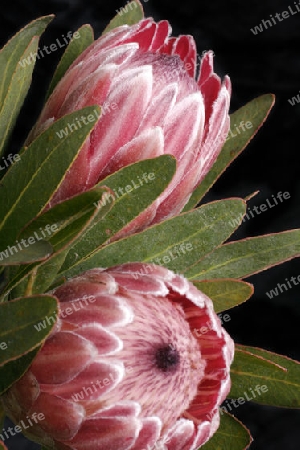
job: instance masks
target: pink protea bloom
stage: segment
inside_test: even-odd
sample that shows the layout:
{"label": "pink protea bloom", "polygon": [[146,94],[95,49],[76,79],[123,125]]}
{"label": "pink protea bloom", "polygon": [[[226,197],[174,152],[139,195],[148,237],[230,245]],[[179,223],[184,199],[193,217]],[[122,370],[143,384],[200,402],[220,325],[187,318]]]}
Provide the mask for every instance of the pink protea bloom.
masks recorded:
{"label": "pink protea bloom", "polygon": [[26,374],[9,389],[3,398],[6,413],[17,423],[34,415],[43,414],[45,418],[25,431],[33,439],[54,449],[63,450],[196,450],[212,436],[219,426],[219,406],[229,392],[230,386],[229,372],[234,352],[234,343],[222,327],[211,300],[184,278],[160,266],[129,263],[106,270],[93,269],[67,282],[52,292],[60,300],[60,314],[54,329]]}
{"label": "pink protea bloom", "polygon": [[[176,175],[166,190],[136,222],[138,229],[179,213],[188,201],[192,192],[199,184],[214,163],[224,143],[230,124],[228,112],[231,92],[230,79],[226,76],[223,83],[213,70],[213,52],[207,52],[202,58],[199,74],[196,79],[197,56],[195,42],[192,36],[170,37],[171,29],[168,21],[154,22],[152,18],[147,18],[132,26],[125,25],[114,29],[99,38],[76,59],[57,86],[45,106],[36,126],[29,139],[30,141],[60,117],[79,109],[96,104],[102,106],[102,115],[51,201],[51,206],[90,188],[110,174],[131,163],[165,154],[172,154],[177,160],[178,165]],[[83,127],[88,119],[78,115],[78,119],[65,130],[70,134],[75,127]]]}

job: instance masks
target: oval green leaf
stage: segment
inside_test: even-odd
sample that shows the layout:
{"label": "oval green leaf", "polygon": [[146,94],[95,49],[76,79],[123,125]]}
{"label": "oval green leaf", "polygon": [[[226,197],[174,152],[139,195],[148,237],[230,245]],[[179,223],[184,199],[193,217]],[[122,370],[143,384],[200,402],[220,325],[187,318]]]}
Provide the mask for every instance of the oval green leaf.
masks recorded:
{"label": "oval green leaf", "polygon": [[300,408],[300,363],[289,358],[258,348],[240,345],[236,345],[234,361],[231,367],[231,372],[232,386],[229,397],[234,398],[243,397],[254,402],[267,405],[271,405],[279,407]]}
{"label": "oval green leaf", "polygon": [[300,229],[294,230],[260,236],[232,242],[219,247],[194,266],[185,272],[186,278],[200,280],[216,278],[245,278],[296,257],[300,256]]}
{"label": "oval green leaf", "polygon": [[13,165],[3,178],[1,184],[1,193],[6,202],[0,202],[0,215],[3,219],[0,225],[0,250],[14,243],[21,229],[38,214],[42,211],[62,181],[67,170],[74,160],[96,122],[89,122],[83,127],[70,132],[68,126],[73,123],[80,113],[85,116],[95,114],[96,106],[91,106],[66,116],[58,120],[34,140],[26,150],[22,152],[21,161]]}
{"label": "oval green leaf", "polygon": [[189,213],[183,214],[148,228],[144,231],[108,245],[95,252],[89,257],[76,263],[63,274],[67,277],[95,267],[106,267],[133,261],[139,261],[163,265],[174,271],[181,272],[226,240],[234,230],[229,220],[232,214],[243,214],[245,210],[245,202],[241,199],[228,199],[207,204]]}
{"label": "oval green leaf", "polygon": [[38,46],[38,39],[54,16],[53,15],[40,18],[30,23],[13,37],[0,51],[0,103],[1,107],[0,114],[0,157],[7,142],[29,88],[30,86],[32,73],[34,66],[35,58],[31,55],[36,53]]}
{"label": "oval green leaf", "polygon": [[125,6],[120,8],[117,12],[116,16],[113,18],[103,32],[103,35],[108,32],[117,27],[124,25],[133,25],[137,23],[144,18],[143,8],[139,0],[132,0],[134,1],[127,2]]}
{"label": "oval green leaf", "polygon": [[216,279],[214,280],[209,280],[205,281],[197,282],[197,280],[193,280],[193,284],[201,291],[205,293],[213,302],[215,311],[218,313],[232,308],[248,300],[252,295],[254,291],[253,285],[239,280],[231,279]]}
{"label": "oval green leaf", "polygon": [[220,425],[218,429],[211,439],[203,446],[201,446],[201,450],[244,450],[248,449],[252,441],[252,437],[246,427],[238,420],[233,416],[226,413],[221,415]]}
{"label": "oval green leaf", "polygon": [[23,375],[27,370],[32,363],[35,357],[40,349],[40,346],[18,358],[7,363],[0,367],[0,396],[14,383],[23,376]]}
{"label": "oval green leaf", "polygon": [[1,319],[0,338],[1,345],[0,354],[0,366],[18,358],[32,350],[43,342],[51,331],[56,321],[56,317],[58,313],[58,304],[57,300],[54,296],[46,295],[41,295],[37,296],[27,297],[17,299],[4,303],[0,303],[0,315]]}
{"label": "oval green leaf", "polygon": [[46,259],[50,256],[53,251],[53,249],[50,243],[41,239],[39,235],[35,233],[28,239],[22,239],[16,241],[15,245],[9,246],[4,250],[0,252],[0,264],[4,266],[13,265],[28,264],[37,261],[41,261]]}
{"label": "oval green leaf", "polygon": [[[74,34],[61,59],[57,67],[47,93],[46,100],[51,94],[60,80],[61,80],[67,70],[76,59],[85,49],[93,43],[94,39],[94,35],[93,28],[89,25],[84,25],[76,31]],[[79,37],[74,37],[75,33],[79,33]]]}
{"label": "oval green leaf", "polygon": [[[245,148],[250,141],[255,135],[266,119],[275,102],[275,96],[272,94],[267,94],[254,99],[245,105],[230,116],[231,130],[228,135],[226,142],[221,151],[215,163],[199,186],[193,193],[188,203],[185,207],[183,211],[188,211],[197,205],[212,186],[226,169]],[[234,132],[236,124],[238,126],[243,123],[244,130],[239,134]],[[246,122],[252,123],[252,127],[250,128],[245,127]]]}

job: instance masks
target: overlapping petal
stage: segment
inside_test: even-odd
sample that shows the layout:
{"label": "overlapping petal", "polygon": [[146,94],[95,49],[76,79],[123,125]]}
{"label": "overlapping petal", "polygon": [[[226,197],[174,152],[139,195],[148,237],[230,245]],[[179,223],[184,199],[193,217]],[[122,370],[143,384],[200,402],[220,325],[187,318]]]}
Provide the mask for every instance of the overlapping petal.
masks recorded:
{"label": "overlapping petal", "polygon": [[162,448],[170,450],[197,450],[213,435],[219,425],[219,407],[230,390],[230,367],[233,357],[234,345],[214,311],[212,301],[186,279],[160,266],[138,263],[130,263],[107,269],[93,269],[67,282],[52,292],[60,301],[60,325],[49,337],[27,373],[4,394],[3,401],[7,414],[17,422],[34,413],[43,413],[44,419],[30,429],[30,437],[57,450],[112,450],[152,450]]}
{"label": "overlapping petal", "polygon": [[34,130],[29,137],[29,141],[57,119],[78,109],[95,104],[102,106],[102,115],[51,201],[49,207],[88,189],[107,176],[125,166],[140,160],[151,158],[164,154],[173,154],[178,162],[176,175],[164,193],[117,236],[134,232],[179,213],[188,201],[193,191],[197,187],[214,163],[225,141],[230,126],[228,113],[231,91],[230,80],[226,76],[223,83],[213,70],[213,52],[206,52],[201,61],[199,73],[196,81],[197,55],[196,45],[192,36],[171,37],[171,25],[164,20],[157,23],[151,18],[147,18],[134,25],[118,27],[103,35],[81,54],[70,67],[50,97]]}

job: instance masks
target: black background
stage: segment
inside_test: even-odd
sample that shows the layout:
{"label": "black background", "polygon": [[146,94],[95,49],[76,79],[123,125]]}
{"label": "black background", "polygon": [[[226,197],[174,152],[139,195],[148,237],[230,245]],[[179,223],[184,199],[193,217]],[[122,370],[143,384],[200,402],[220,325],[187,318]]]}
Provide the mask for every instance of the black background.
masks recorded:
{"label": "black background", "polygon": [[[280,191],[289,191],[290,199],[244,223],[234,238],[240,238],[300,227],[298,208],[300,197],[299,168],[299,144],[300,104],[291,106],[288,100],[300,92],[300,13],[282,21],[255,35],[249,30],[271,16],[288,9],[289,4],[295,11],[294,1],[254,0],[243,2],[236,0],[223,1],[219,0],[202,1],[184,0],[178,3],[170,0],[142,0],[146,15],[152,15],[156,20],[167,19],[171,22],[174,35],[191,34],[195,37],[199,55],[204,50],[212,49],[215,54],[215,69],[219,75],[230,74],[233,86],[231,108],[232,112],[259,95],[271,92],[276,95],[276,104],[267,122],[245,151],[230,167],[210,192],[205,201],[233,196],[245,196],[259,189],[261,193],[249,203],[251,208]],[[262,347],[300,360],[299,342],[300,300],[300,286],[295,287],[270,300],[265,293],[284,281],[300,274],[299,260],[295,260],[247,279],[255,285],[255,293],[251,300],[230,312],[231,320],[225,326],[237,342]],[[83,23],[91,23],[98,38],[107,23],[124,4],[120,0],[106,1],[85,0],[21,1],[2,1],[0,17],[0,40],[1,46],[16,32],[32,20],[42,15],[53,13],[57,16],[43,35],[40,46],[49,45],[69,31],[75,32]],[[250,450],[298,450],[300,441],[300,411],[274,408],[248,403],[234,410],[235,415],[247,425],[255,439]],[[32,87],[17,124],[11,144],[11,150],[17,151],[37,118],[52,74],[63,51],[59,50],[39,60],[35,69]],[[7,441],[8,449],[35,449],[39,447],[18,436]]]}

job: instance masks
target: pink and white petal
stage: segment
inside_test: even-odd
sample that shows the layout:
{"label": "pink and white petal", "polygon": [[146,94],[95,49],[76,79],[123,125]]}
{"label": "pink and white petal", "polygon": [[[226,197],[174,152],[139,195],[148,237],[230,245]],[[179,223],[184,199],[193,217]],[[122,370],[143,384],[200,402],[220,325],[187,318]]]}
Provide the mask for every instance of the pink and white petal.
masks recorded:
{"label": "pink and white petal", "polygon": [[83,369],[80,374],[67,383],[55,386],[51,385],[42,386],[43,391],[56,396],[85,405],[85,402],[96,400],[101,400],[102,396],[114,389],[121,381],[124,375],[124,367],[122,363],[114,362],[115,363],[94,360],[90,365]]}
{"label": "pink and white petal", "polygon": [[119,69],[123,69],[124,64],[126,66],[135,55],[138,52],[139,48],[137,43],[128,43],[122,45],[115,48],[107,49],[102,50],[98,55],[92,54],[89,59],[83,63],[87,65],[82,68],[83,75],[86,76],[95,71],[99,68],[104,67],[111,64],[118,65]]}
{"label": "pink and white petal", "polygon": [[157,279],[159,278],[166,282],[174,278],[174,273],[162,266],[152,264],[148,264],[137,262],[133,262],[131,263],[127,263],[120,265],[107,269],[108,274],[109,272],[119,273],[117,272],[132,274],[132,276],[136,277],[142,277],[146,275],[150,274]]}
{"label": "pink and white petal", "polygon": [[150,127],[164,127],[167,120],[168,115],[174,107],[178,94],[178,87],[177,83],[172,83],[165,86],[163,86],[161,90],[151,101],[142,119],[138,132],[148,129]]}
{"label": "pink and white petal", "polygon": [[90,175],[90,165],[88,162],[88,158],[90,143],[90,137],[88,137],[82,147],[78,155],[72,165],[67,172],[60,186],[51,199],[48,205],[50,208],[60,202],[86,191],[94,186],[95,182],[88,182]]}
{"label": "pink and white petal", "polygon": [[178,419],[174,426],[170,429],[166,435],[163,440],[168,450],[182,450],[186,448],[190,450],[194,450],[190,445],[191,442],[195,433],[195,425],[193,421],[182,418]]}
{"label": "pink and white petal", "polygon": [[128,274],[121,273],[115,272],[111,272],[115,279],[118,284],[124,288],[130,291],[147,295],[152,295],[159,296],[163,297],[167,295],[169,291],[164,282],[160,279],[156,279],[152,276],[143,275],[137,278]]}
{"label": "pink and white petal", "polygon": [[198,425],[197,428],[197,433],[195,438],[194,441],[191,446],[191,450],[196,450],[207,442],[214,433],[218,427],[220,422],[216,418],[220,416],[219,415],[213,419],[213,422],[204,422]]}
{"label": "pink and white petal", "polygon": [[155,444],[159,438],[162,426],[161,420],[157,417],[149,417],[142,420],[142,428],[139,433],[139,435],[134,445],[130,450],[139,450],[152,448]]}
{"label": "pink and white petal", "polygon": [[64,331],[56,333],[53,337],[47,339],[43,347],[43,351],[38,354],[31,367],[32,372],[40,384],[56,384],[67,383],[82,371],[97,355],[97,349],[92,343],[81,337],[73,333]]}
{"label": "pink and white petal", "polygon": [[50,434],[52,438],[62,441],[72,439],[76,434],[85,418],[85,411],[82,406],[73,402],[45,393],[41,393],[31,409],[28,413],[30,415],[35,414],[36,415],[42,413],[44,416],[44,420],[40,421],[39,425],[45,432]]}
{"label": "pink and white petal", "polygon": [[230,125],[230,121],[228,113],[230,101],[230,98],[226,87],[223,85],[217,99],[214,103],[212,113],[209,120],[208,131],[201,150],[200,157],[201,164],[203,168],[202,171],[201,176],[198,183],[202,180],[216,159],[226,139]]}
{"label": "pink and white petal", "polygon": [[139,416],[141,411],[141,407],[139,403],[132,401],[123,401],[109,407],[101,409],[101,410],[96,413],[91,417],[96,418],[122,417],[124,417],[128,419],[131,417],[137,417]]}
{"label": "pink and white petal", "polygon": [[76,436],[70,441],[65,441],[64,443],[77,450],[110,450],[114,449],[123,450],[129,450],[136,440],[141,426],[140,421],[131,417],[130,420],[123,418],[104,418],[85,420]]}
{"label": "pink and white petal", "polygon": [[194,78],[196,63],[196,57],[197,53],[196,49],[196,45],[193,37],[189,35],[182,35],[177,38],[173,47],[172,54],[175,55],[179,55],[180,59],[184,62],[185,66],[190,63],[191,67],[187,66],[189,69],[187,71],[192,78]]}
{"label": "pink and white petal", "polygon": [[[103,294],[105,295],[98,295],[95,301],[77,310],[73,310],[72,314],[68,315],[64,320],[67,322],[81,326],[85,324],[89,324],[98,323],[105,327],[126,325],[133,320],[133,313],[124,299],[115,295]],[[70,307],[72,307],[72,302],[69,303]]]}
{"label": "pink and white petal", "polygon": [[[100,68],[86,77],[82,82],[78,84],[71,94],[69,93],[66,97],[63,104],[58,113],[60,117],[90,105],[101,105],[107,96],[112,82],[113,77],[117,69],[117,65],[113,64],[108,65]],[[95,116],[95,122],[98,117]],[[79,120],[82,116],[78,116]],[[87,86],[89,87],[87,92]]]}
{"label": "pink and white petal", "polygon": [[77,277],[76,280],[87,280],[97,284],[98,284],[102,285],[100,290],[101,294],[107,293],[110,294],[114,294],[118,291],[118,287],[115,281],[111,275],[106,272],[108,271],[103,271],[106,269],[96,268],[96,269],[92,269],[90,270],[81,277]]}
{"label": "pink and white petal", "polygon": [[35,401],[38,397],[40,393],[40,387],[36,379],[36,378],[31,371],[32,370],[28,370],[16,383],[14,383],[10,390],[6,393],[9,397],[13,396],[16,401],[21,405],[22,404],[23,409],[27,411],[31,408]]}
{"label": "pink and white petal", "polygon": [[104,171],[102,171],[101,177],[105,177],[110,174],[115,172],[123,167],[141,160],[146,159],[154,158],[164,154],[164,138],[162,130],[160,127],[156,127],[147,129],[135,138],[120,148],[112,158]]}
{"label": "pink and white petal", "polygon": [[201,87],[201,92],[203,96],[204,100],[205,108],[205,132],[203,138],[205,138],[208,132],[208,127],[209,119],[212,113],[213,109],[213,105],[217,98],[220,91],[221,85],[221,80],[217,75],[213,73],[203,84]]}
{"label": "pink and white petal", "polygon": [[158,25],[152,20],[147,20],[147,19],[143,21],[142,25],[139,30],[135,32],[128,38],[123,41],[124,43],[133,42],[138,43],[140,50],[144,52],[149,51],[155,38],[156,30]]}
{"label": "pink and white petal", "polygon": [[159,53],[162,54],[166,54],[171,55],[172,53],[172,51],[176,41],[176,38],[174,37],[170,37],[159,49]]}
{"label": "pink and white petal", "polygon": [[196,142],[201,142],[202,135],[204,128],[204,124],[205,116],[203,99],[201,93],[197,92],[192,94],[185,98],[176,105],[168,116],[167,121],[167,125],[165,128],[165,153],[174,155],[179,160],[191,147],[193,148]]}
{"label": "pink and white petal", "polygon": [[90,324],[75,330],[77,334],[92,342],[96,346],[99,356],[114,354],[122,350],[123,346],[122,340],[117,337],[117,335],[111,332],[103,327],[99,324]]}
{"label": "pink and white petal", "polygon": [[[60,309],[63,313],[66,308],[66,302],[70,307],[74,303],[74,311],[77,307],[75,302],[79,302],[85,299],[91,298],[92,299],[103,293],[107,292],[107,290],[103,291],[103,286],[100,284],[102,280],[93,280],[89,278],[83,277],[78,277],[75,279],[71,280],[54,290],[53,294],[59,298],[60,302]],[[82,302],[78,307],[84,307],[86,302]],[[101,277],[105,276],[101,273]],[[94,281],[93,284],[89,281]]]}
{"label": "pink and white petal", "polygon": [[213,51],[209,51],[204,54],[204,55],[201,60],[201,61],[198,80],[197,82],[200,88],[201,88],[202,84],[212,75],[214,70],[213,63],[213,58],[214,54]]}
{"label": "pink and white petal", "polygon": [[[199,178],[199,169],[197,164],[192,168],[176,186],[173,187],[173,189],[169,189],[168,195],[166,198],[166,190],[163,197],[161,196],[162,203],[160,204],[155,217],[151,224],[154,224],[180,213],[184,207],[187,203],[193,191],[195,185]],[[171,183],[176,182],[175,176]],[[177,177],[180,179],[180,176]]]}
{"label": "pink and white petal", "polygon": [[150,46],[149,51],[154,52],[156,53],[167,41],[168,40],[168,36],[170,35],[172,30],[170,25],[168,21],[167,20],[163,20],[159,22],[158,22],[155,35],[152,41],[151,48]]}
{"label": "pink and white petal", "polygon": [[152,92],[152,68],[149,66],[143,66],[139,68],[126,71],[126,78],[121,77],[116,81],[116,85],[107,99],[108,104],[116,104],[117,108],[104,116],[100,120],[92,132],[90,139],[91,144],[90,149],[91,164],[93,167],[93,171],[98,173],[99,179],[101,179],[101,175],[112,156],[123,146],[133,138],[139,126],[141,120],[151,98]]}
{"label": "pink and white petal", "polygon": [[[175,274],[170,281],[167,281],[166,283],[170,290],[177,293],[181,296],[185,296],[189,290],[190,286],[190,284],[187,279],[186,279],[182,276]],[[180,244],[178,247],[180,252]],[[173,249],[174,254],[175,253],[175,249]]]}
{"label": "pink and white petal", "polygon": [[137,25],[134,25],[131,27],[127,25],[123,25],[116,28],[109,33],[101,36],[95,41],[83,52],[81,54],[72,65],[70,68],[83,61],[87,61],[91,55],[100,54],[100,51],[115,47],[122,44],[123,40],[127,38],[132,33],[132,29],[137,28]]}

